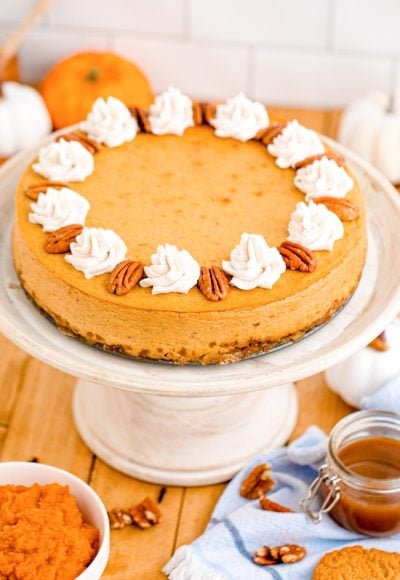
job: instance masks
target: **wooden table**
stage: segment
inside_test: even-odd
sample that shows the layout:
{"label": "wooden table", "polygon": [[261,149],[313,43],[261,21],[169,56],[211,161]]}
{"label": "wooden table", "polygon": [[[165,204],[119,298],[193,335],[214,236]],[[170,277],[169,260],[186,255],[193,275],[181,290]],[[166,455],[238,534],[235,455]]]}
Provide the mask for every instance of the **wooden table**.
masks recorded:
{"label": "wooden table", "polygon": [[[142,482],[116,472],[94,456],[81,440],[74,427],[71,412],[71,400],[75,379],[46,365],[27,355],[0,335],[0,459],[4,461],[37,459],[70,471],[90,483],[100,496],[108,509],[132,505],[147,495],[157,499],[161,486]],[[161,569],[178,546],[190,542],[202,532],[207,523],[214,505],[224,488],[224,484],[192,488],[169,487],[161,504],[163,522],[151,529],[144,531],[131,527],[111,532],[111,554],[104,578],[110,580],[157,580],[165,577]],[[351,410],[340,398],[328,390],[321,374],[298,382],[300,409],[299,418],[292,439],[301,434],[308,425],[317,424],[328,432],[337,421]],[[323,111],[275,109],[277,115],[288,118],[297,118],[306,125],[334,137],[340,113]]]}

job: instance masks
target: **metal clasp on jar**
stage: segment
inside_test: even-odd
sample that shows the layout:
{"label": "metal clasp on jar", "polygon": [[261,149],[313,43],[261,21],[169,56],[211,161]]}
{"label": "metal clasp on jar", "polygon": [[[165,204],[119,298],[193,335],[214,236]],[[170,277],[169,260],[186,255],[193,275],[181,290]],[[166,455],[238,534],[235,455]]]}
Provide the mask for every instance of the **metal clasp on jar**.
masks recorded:
{"label": "metal clasp on jar", "polygon": [[[324,464],[319,468],[319,474],[311,484],[307,496],[300,501],[300,505],[302,509],[315,525],[320,522],[323,514],[327,513],[336,505],[340,498],[340,488],[338,484],[340,482],[340,478],[336,475],[328,465]],[[314,511],[313,506],[314,501],[322,485],[325,485],[329,490],[320,508]]]}

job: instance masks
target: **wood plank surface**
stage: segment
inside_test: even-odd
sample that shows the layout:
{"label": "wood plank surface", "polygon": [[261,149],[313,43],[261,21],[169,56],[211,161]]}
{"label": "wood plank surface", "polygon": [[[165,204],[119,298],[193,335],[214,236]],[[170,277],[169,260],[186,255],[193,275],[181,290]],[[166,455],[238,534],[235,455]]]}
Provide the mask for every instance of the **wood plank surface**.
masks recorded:
{"label": "wood plank surface", "polygon": [[[31,460],[34,456],[41,461],[67,469],[90,483],[99,494],[107,508],[125,507],[139,501],[147,495],[157,500],[161,486],[145,483],[119,473],[96,458],[81,440],[74,427],[71,411],[71,399],[74,383],[73,378],[29,357],[0,335],[1,364],[0,369],[0,460]],[[147,532],[131,527],[111,532],[111,556],[104,578],[108,580],[154,580],[165,578],[160,570],[178,546],[192,541],[204,530],[214,506],[225,486],[221,484],[186,489],[178,487],[168,488],[161,505],[164,521]],[[328,432],[337,421],[351,410],[339,397],[328,390],[321,374],[298,382],[300,409],[298,422],[291,438],[299,436],[309,424],[317,424]],[[276,109],[272,113],[283,118],[297,118],[309,127],[333,136],[337,127],[338,113],[332,114],[322,111],[284,109]]]}

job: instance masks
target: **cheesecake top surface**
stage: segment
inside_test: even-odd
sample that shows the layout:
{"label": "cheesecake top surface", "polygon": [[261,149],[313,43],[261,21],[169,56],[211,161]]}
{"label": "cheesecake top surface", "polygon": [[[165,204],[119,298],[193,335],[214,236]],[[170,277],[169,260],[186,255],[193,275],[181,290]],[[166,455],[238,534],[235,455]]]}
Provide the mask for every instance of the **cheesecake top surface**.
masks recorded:
{"label": "cheesecake top surface", "polygon": [[[230,138],[218,138],[210,126],[188,127],[182,136],[139,133],[134,140],[116,148],[103,147],[94,157],[95,171],[82,182],[70,182],[69,187],[87,199],[91,206],[84,225],[112,229],[123,239],[128,249],[127,257],[148,265],[159,244],[171,244],[188,251],[201,266],[221,265],[222,260],[227,260],[244,232],[263,235],[270,246],[278,247],[287,238],[289,221],[298,203],[306,197],[293,184],[294,170],[278,168],[265,145],[254,140],[243,142]],[[50,272],[81,292],[104,301],[104,306],[122,303],[141,310],[187,312],[224,312],[255,307],[279,301],[298,294],[333,272],[365,233],[365,212],[363,195],[356,181],[346,197],[361,209],[359,219],[344,223],[344,237],[336,241],[332,251],[314,251],[319,266],[311,273],[286,270],[271,289],[256,288],[247,292],[231,286],[227,299],[217,302],[208,301],[195,286],[186,294],[173,293],[153,296],[150,288],[135,287],[130,293],[119,297],[106,291],[107,274],[87,279],[66,261],[64,255],[50,255],[43,248],[48,235],[38,225],[30,223],[28,217],[32,200],[25,195],[26,188],[46,181],[29,166],[18,185],[16,201],[18,226],[36,259]]]}

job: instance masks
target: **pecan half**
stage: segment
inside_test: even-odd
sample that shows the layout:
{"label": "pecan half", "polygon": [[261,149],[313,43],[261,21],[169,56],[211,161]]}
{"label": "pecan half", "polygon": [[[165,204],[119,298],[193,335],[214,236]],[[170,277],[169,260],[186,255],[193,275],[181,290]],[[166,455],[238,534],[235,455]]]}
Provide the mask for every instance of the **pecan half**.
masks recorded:
{"label": "pecan half", "polygon": [[286,127],[287,123],[274,123],[270,125],[264,130],[264,131],[261,138],[259,139],[266,145],[272,142],[274,138],[280,134],[283,130]]}
{"label": "pecan half", "polygon": [[255,551],[253,558],[254,562],[259,565],[265,566],[277,564],[279,558],[274,557],[271,553],[271,549],[267,546],[263,546],[263,547]]}
{"label": "pecan half", "polygon": [[294,511],[276,502],[271,501],[270,499],[264,496],[262,497],[261,497],[259,502],[262,509],[266,511],[270,511],[284,513],[289,513]]}
{"label": "pecan half", "polygon": [[202,103],[202,109],[203,123],[206,124],[210,125],[211,124],[211,120],[215,117],[217,107],[215,103]]}
{"label": "pecan half", "polygon": [[62,138],[66,141],[74,141],[79,142],[83,146],[93,155],[99,151],[100,151],[102,147],[101,144],[90,138],[84,133],[79,131],[75,131],[70,133],[59,135],[55,141],[60,141]]}
{"label": "pecan half", "polygon": [[83,230],[83,226],[79,224],[74,224],[72,225],[65,226],[51,233],[48,237],[45,244],[45,249],[47,253],[54,254],[60,254],[68,252],[70,248],[70,245]]}
{"label": "pecan half", "polygon": [[131,516],[126,510],[118,509],[113,509],[108,512],[109,521],[111,529],[121,529],[128,525],[131,525],[133,521]]}
{"label": "pecan half", "polygon": [[142,108],[137,107],[136,110],[136,117],[140,131],[144,133],[151,133],[152,131],[151,125],[148,119],[148,114],[146,110]]}
{"label": "pecan half", "polygon": [[268,463],[264,463],[255,467],[245,479],[242,483],[240,489],[240,495],[249,499],[255,499],[259,498],[270,491],[275,485],[275,480],[272,478],[271,467]]}
{"label": "pecan half", "polygon": [[40,193],[46,193],[47,188],[51,187],[56,189],[60,189],[66,187],[68,188],[69,186],[67,183],[46,181],[40,184],[28,186],[24,192],[26,196],[35,201],[37,201]]}
{"label": "pecan half", "polygon": [[297,170],[301,168],[305,167],[315,161],[320,160],[324,157],[335,161],[339,166],[343,166],[345,163],[345,158],[341,154],[331,151],[333,152],[327,152],[320,154],[312,156],[307,157],[304,159],[298,162],[294,165],[294,169]]}
{"label": "pecan half", "polygon": [[297,270],[310,273],[315,271],[317,264],[316,258],[310,250],[299,244],[285,240],[279,247],[279,251],[288,269],[293,270]]}
{"label": "pecan half", "polygon": [[199,279],[197,284],[200,290],[207,299],[211,301],[216,301],[223,300],[227,296],[229,289],[229,282],[227,277],[223,270],[219,267],[214,265],[210,267],[202,266]]}
{"label": "pecan half", "polygon": [[294,563],[303,559],[307,553],[306,548],[293,544],[289,544],[280,547],[279,552],[280,558],[283,563]]}
{"label": "pecan half", "polygon": [[193,101],[192,103],[193,119],[195,126],[199,126],[203,124],[203,105],[202,103]]}
{"label": "pecan half", "polygon": [[272,565],[282,563],[288,564],[297,562],[303,559],[307,553],[306,548],[293,544],[286,544],[288,545],[273,547],[265,546],[255,551],[253,559],[256,564],[265,566],[268,565]]}
{"label": "pecan half", "polygon": [[384,331],[374,339],[368,344],[368,346],[378,351],[383,352],[389,350],[389,344],[388,344],[385,331]]}
{"label": "pecan half", "polygon": [[132,523],[142,529],[146,529],[156,524],[161,520],[162,514],[159,508],[155,502],[151,498],[147,497],[138,504],[138,505],[130,509],[129,513],[132,518]]}
{"label": "pecan half", "polygon": [[110,274],[107,283],[107,291],[118,296],[121,296],[126,294],[135,287],[143,275],[144,269],[143,265],[140,261],[124,260],[117,265]]}
{"label": "pecan half", "polygon": [[356,205],[351,201],[346,199],[327,196],[323,196],[325,197],[320,197],[313,200],[316,203],[321,203],[325,205],[328,209],[334,213],[343,221],[351,221],[356,219],[360,216],[360,211],[357,205]]}

